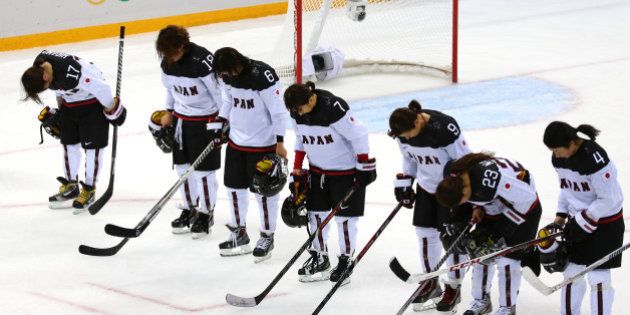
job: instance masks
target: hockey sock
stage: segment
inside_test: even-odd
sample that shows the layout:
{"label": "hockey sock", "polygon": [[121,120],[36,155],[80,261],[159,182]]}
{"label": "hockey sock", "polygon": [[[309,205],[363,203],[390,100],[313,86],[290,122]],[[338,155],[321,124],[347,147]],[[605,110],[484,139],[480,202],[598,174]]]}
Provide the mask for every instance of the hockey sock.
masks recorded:
{"label": "hockey sock", "polygon": [[[320,233],[316,236],[311,245],[311,248],[319,252],[326,253],[327,251],[327,245],[328,233],[330,228],[330,224],[327,224]],[[330,212],[331,211],[308,211],[309,223],[309,230],[311,235],[323,221]]]}
{"label": "hockey sock", "polygon": [[498,258],[497,264],[499,283],[499,302],[500,306],[510,307],[517,304],[516,303],[521,281],[521,270],[520,261],[505,257]]}
{"label": "hockey sock", "polygon": [[235,227],[242,226],[246,226],[246,218],[248,210],[248,189],[237,189],[227,188],[228,197],[230,201],[230,209],[231,207],[229,225]]}
{"label": "hockey sock", "polygon": [[[198,200],[198,193],[197,186],[194,181],[189,177],[179,189],[182,198],[185,204],[189,210],[194,210]],[[179,164],[175,165],[175,170],[180,178],[188,169],[191,165],[186,163],[187,164]]]}
{"label": "hockey sock", "polygon": [[421,264],[423,272],[426,273],[430,272],[435,266],[440,258],[442,251],[442,246],[441,242],[439,238],[439,231],[435,228],[416,227],[416,232],[419,241]]}
{"label": "hockey sock", "polygon": [[[464,276],[466,272],[466,269],[459,269],[461,270],[456,270],[448,273],[447,276],[448,279],[443,281],[453,287],[460,285],[462,283]],[[447,259],[447,266],[451,266],[463,262],[467,260],[467,255],[451,254]]]}
{"label": "hockey sock", "polygon": [[198,211],[208,214],[212,210],[213,210],[217,200],[218,183],[216,177],[216,171],[194,171],[194,175],[197,187],[197,191],[199,192],[199,204]]}
{"label": "hockey sock", "polygon": [[85,184],[90,186],[95,187],[98,179],[98,177],[101,172],[103,165],[103,155],[104,148],[100,148],[98,149],[86,149],[85,152],[86,157],[85,162]]}
{"label": "hockey sock", "polygon": [[612,306],[614,298],[614,290],[611,285],[611,274],[609,269],[605,269],[603,270],[593,270],[587,274],[588,281],[591,287],[590,293],[591,297],[591,314],[597,314],[608,315],[612,313]]}
{"label": "hockey sock", "polygon": [[276,228],[279,206],[279,194],[269,197],[265,197],[259,194],[255,194],[256,199],[258,203],[260,211],[260,231],[268,235],[273,234]]}
{"label": "hockey sock", "polygon": [[338,232],[338,239],[339,243],[340,253],[347,256],[352,256],[356,247],[357,225],[359,217],[349,217],[335,216],[335,220],[337,224]]}
{"label": "hockey sock", "polygon": [[[584,278],[580,278],[562,288],[561,299],[561,313],[566,314],[579,315],[581,312],[581,304],[586,291],[586,282]],[[563,274],[565,278],[571,277],[585,268],[584,266],[569,263],[569,264]]]}
{"label": "hockey sock", "polygon": [[81,159],[80,144],[70,144],[68,145],[63,145],[63,168],[66,179],[71,180],[78,180],[78,173]]}
{"label": "hockey sock", "polygon": [[484,296],[484,293],[489,293],[491,289],[492,285],[493,278],[495,273],[496,264],[488,265],[479,264],[475,264],[472,268],[473,268],[472,277],[472,295],[473,299],[481,300]]}

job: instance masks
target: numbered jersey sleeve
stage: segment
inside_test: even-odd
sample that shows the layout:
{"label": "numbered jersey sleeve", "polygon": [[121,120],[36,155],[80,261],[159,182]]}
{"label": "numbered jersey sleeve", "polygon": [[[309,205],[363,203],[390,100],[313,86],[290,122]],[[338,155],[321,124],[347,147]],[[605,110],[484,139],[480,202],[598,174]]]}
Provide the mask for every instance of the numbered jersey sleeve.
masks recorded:
{"label": "numbered jersey sleeve", "polygon": [[331,127],[339,133],[344,138],[351,143],[355,155],[362,154],[369,154],[369,150],[368,131],[361,121],[356,118],[347,104],[342,98],[336,98],[331,107],[338,113],[339,119],[331,124]]}
{"label": "numbered jersey sleeve", "polygon": [[617,170],[615,164],[609,158],[605,150],[594,141],[584,141],[573,156],[567,159],[552,158],[552,163],[558,174],[561,193],[559,199],[558,211],[573,216],[583,212],[591,221],[596,222],[602,218],[617,214],[622,209],[623,197],[621,188],[617,179]]}
{"label": "numbered jersey sleeve", "polygon": [[219,115],[230,121],[230,139],[233,143],[241,146],[256,147],[270,146],[276,143],[276,136],[285,134],[288,117],[288,113],[282,101],[282,88],[274,69],[262,62],[252,59],[249,64],[237,78],[224,78],[222,82],[223,92],[221,109]]}
{"label": "numbered jersey sleeve", "polygon": [[497,158],[481,162],[470,170],[471,186],[472,193],[471,202],[480,205],[484,205],[488,213],[492,215],[503,214],[510,220],[517,224],[521,224],[526,221],[526,216],[539,202],[533,179],[528,171],[518,162],[510,159],[502,158]]}
{"label": "numbered jersey sleeve", "polygon": [[212,54],[206,49],[191,42],[189,49],[178,62],[172,64],[168,64],[163,60],[161,64],[162,74],[162,83],[167,90],[166,109],[173,110],[177,113],[186,116],[207,116],[216,113],[219,109],[221,91],[212,67]]}

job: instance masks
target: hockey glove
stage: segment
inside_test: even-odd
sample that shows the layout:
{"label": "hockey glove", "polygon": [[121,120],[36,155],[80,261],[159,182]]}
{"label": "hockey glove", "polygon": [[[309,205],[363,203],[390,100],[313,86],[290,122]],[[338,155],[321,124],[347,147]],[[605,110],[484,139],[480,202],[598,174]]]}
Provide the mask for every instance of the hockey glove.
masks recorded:
{"label": "hockey glove", "polygon": [[[453,244],[457,237],[467,228],[467,224],[463,222],[457,222],[455,223],[444,223],[443,227],[440,231],[440,239],[442,243],[444,249],[449,249]],[[462,238],[458,243],[454,245],[452,252],[454,254],[467,254],[467,252]]]}
{"label": "hockey glove", "polygon": [[412,187],[414,178],[400,173],[396,175],[396,179],[394,182],[394,187],[395,187],[394,191],[396,200],[401,203],[405,207],[410,209],[414,207],[413,206],[415,199],[415,193]]}
{"label": "hockey glove", "polygon": [[540,254],[536,246],[526,251],[523,256],[521,260],[521,267],[528,267],[533,271],[536,276],[539,276],[541,272],[541,267]]}
{"label": "hockey glove", "polygon": [[299,175],[293,174],[290,177],[289,185],[288,186],[291,194],[292,200],[296,203],[294,204],[299,204],[305,201],[307,195],[308,189],[309,174],[307,170],[302,170]]}
{"label": "hockey glove", "polygon": [[43,108],[38,116],[38,120],[41,122],[40,129],[41,145],[43,142],[43,138],[42,129],[46,131],[49,135],[58,140],[61,137],[60,112],[59,110],[47,106]]}
{"label": "hockey glove", "polygon": [[113,103],[111,109],[105,109],[103,110],[105,117],[109,120],[112,125],[117,126],[121,126],[125,122],[126,116],[126,110],[118,97],[113,97]]}
{"label": "hockey glove", "polygon": [[376,162],[374,158],[370,158],[372,159],[359,160],[356,165],[355,180],[360,186],[365,187],[369,185],[370,183],[374,182],[377,176],[376,169]]}
{"label": "hockey glove", "polygon": [[221,144],[227,143],[229,132],[229,123],[225,118],[221,117],[217,117],[210,120],[206,125],[208,135],[212,140],[217,141]]}
{"label": "hockey glove", "polygon": [[151,115],[151,117],[148,128],[152,135],[157,145],[164,153],[168,153],[172,152],[174,143],[174,134],[172,126],[164,127],[160,126],[162,117],[168,112],[164,110],[156,111]]}
{"label": "hockey glove", "polygon": [[571,243],[578,243],[582,241],[589,236],[595,231],[597,227],[596,223],[591,220],[586,214],[584,210],[573,217],[569,219],[564,228],[564,235],[566,240]]}

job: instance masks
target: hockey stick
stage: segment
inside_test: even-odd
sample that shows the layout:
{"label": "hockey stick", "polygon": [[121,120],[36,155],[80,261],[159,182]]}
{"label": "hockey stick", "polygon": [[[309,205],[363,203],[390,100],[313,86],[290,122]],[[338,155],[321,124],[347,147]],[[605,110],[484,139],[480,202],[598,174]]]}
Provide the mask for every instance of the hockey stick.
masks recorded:
{"label": "hockey stick", "polygon": [[[446,252],[438,262],[433,269],[433,272],[437,271],[447,260],[452,253],[456,246],[461,240],[470,230],[476,223],[470,222],[466,228],[460,233],[447,250]],[[427,284],[428,286],[429,281],[422,281],[419,286],[398,310],[397,315],[401,315],[408,307],[423,289]],[[390,268],[394,259],[397,263],[397,259],[394,257],[390,262]],[[409,275],[409,272],[404,271]]]}
{"label": "hockey stick", "polygon": [[574,275],[553,286],[549,286],[544,283],[536,276],[532,270],[528,267],[523,268],[522,272],[523,276],[527,282],[531,285],[538,291],[545,295],[549,295],[554,292],[575,281],[584,276],[589,272],[617,256],[630,247],[630,243],[626,243],[621,247],[617,249],[595,262],[585,268],[585,269]]}
{"label": "hockey stick", "polygon": [[446,273],[466,268],[475,264],[481,263],[488,260],[499,257],[504,256],[517,251],[522,250],[535,245],[539,243],[562,235],[562,231],[540,238],[533,239],[498,251],[457,264],[445,269],[441,269],[425,274],[416,274],[410,275],[408,282],[419,283],[425,280],[434,278]]}
{"label": "hockey stick", "polygon": [[307,248],[318,234],[340,209],[342,205],[347,202],[355,191],[359,188],[358,184],[355,184],[336,205],[330,213],[317,227],[313,234],[311,234],[307,240],[298,250],[289,261],[270,283],[261,293],[254,297],[241,297],[228,293],[226,296],[227,303],[234,306],[243,307],[253,307],[259,304],[286,273],[289,269]]}
{"label": "hockey stick", "polygon": [[175,193],[180,186],[185,182],[190,175],[199,165],[211,151],[215,148],[217,141],[211,141],[186,171],[178,180],[137,225],[134,229],[130,229],[110,224],[105,225],[105,230],[107,234],[125,238],[117,245],[110,248],[96,248],[84,245],[79,246],[79,252],[86,255],[97,256],[111,256],[116,254],[129,239],[137,237],[143,233],[144,231],[161,210],[164,205]]}
{"label": "hockey stick", "polygon": [[[93,215],[97,214],[113,195],[114,183],[116,151],[117,147],[117,126],[113,125],[112,144],[111,165],[109,182],[106,190],[103,195],[88,207],[89,213]],[[117,73],[116,90],[115,92],[116,98],[120,98],[121,83],[122,77],[123,54],[125,31],[125,26],[120,25],[119,42],[118,60]]]}
{"label": "hockey stick", "polygon": [[339,279],[325,297],[320,303],[317,307],[313,313],[314,315],[319,313],[339,287],[343,285],[344,280],[348,277],[354,268],[359,262],[365,254],[384,230],[387,226],[400,210],[402,206],[402,201],[394,209],[386,219],[377,230],[361,251],[348,267],[342,274]]}

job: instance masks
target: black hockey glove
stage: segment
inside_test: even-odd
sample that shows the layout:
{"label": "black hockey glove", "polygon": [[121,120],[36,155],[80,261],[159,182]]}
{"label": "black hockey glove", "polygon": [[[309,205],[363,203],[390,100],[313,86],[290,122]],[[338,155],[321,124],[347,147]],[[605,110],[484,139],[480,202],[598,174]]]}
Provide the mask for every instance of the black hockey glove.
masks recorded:
{"label": "black hockey glove", "polygon": [[538,247],[533,247],[527,250],[526,250],[521,260],[521,267],[528,267],[533,271],[536,276],[539,276],[541,272],[541,267],[540,254],[537,248]]}
{"label": "black hockey glove", "polygon": [[229,123],[225,118],[221,117],[216,117],[218,118],[211,119],[206,125],[207,132],[210,139],[218,140],[220,144],[224,144],[228,142],[229,128]]}
{"label": "black hockey glove", "polygon": [[375,158],[371,158],[363,161],[358,161],[356,165],[355,180],[360,186],[365,187],[375,181],[377,177],[376,168],[376,162]]}
{"label": "black hockey glove", "polygon": [[580,212],[575,216],[569,219],[566,224],[564,228],[564,236],[567,242],[575,244],[580,242],[589,236],[594,232],[597,227],[595,223],[591,220],[587,218],[584,212]]}
{"label": "black hockey glove", "polygon": [[112,125],[117,126],[121,126],[125,121],[127,112],[125,108],[118,97],[114,97],[113,102],[112,108],[109,110],[103,110],[105,117],[109,120]]}
{"label": "black hockey glove", "polygon": [[414,178],[410,176],[400,173],[396,175],[396,179],[394,182],[394,188],[395,186],[394,192],[396,200],[401,203],[405,207],[410,209],[414,207],[413,206],[415,199],[415,193],[412,187]]}
{"label": "black hockey glove", "polygon": [[[440,239],[442,243],[444,249],[448,250],[452,246],[454,242],[461,233],[466,229],[468,225],[463,222],[457,222],[453,223],[444,223],[442,229],[440,229]],[[454,245],[452,252],[454,254],[467,254],[464,242],[465,237],[462,237],[458,243]]]}
{"label": "black hockey glove", "polygon": [[38,116],[38,120],[41,122],[40,129],[40,135],[41,139],[40,144],[44,143],[43,142],[43,136],[42,129],[46,131],[49,135],[58,140],[61,137],[60,112],[59,110],[47,106],[43,108]]}
{"label": "black hockey glove", "polygon": [[168,153],[172,152],[174,144],[174,129],[172,126],[164,127],[160,126],[161,118],[168,112],[164,110],[160,110],[153,113],[150,120],[148,128],[154,139],[157,145],[164,153]]}

